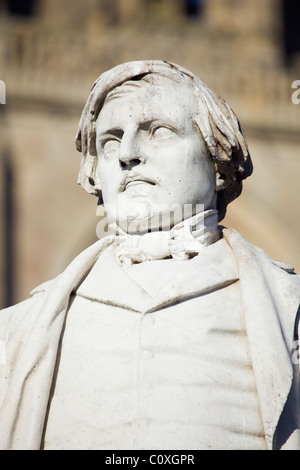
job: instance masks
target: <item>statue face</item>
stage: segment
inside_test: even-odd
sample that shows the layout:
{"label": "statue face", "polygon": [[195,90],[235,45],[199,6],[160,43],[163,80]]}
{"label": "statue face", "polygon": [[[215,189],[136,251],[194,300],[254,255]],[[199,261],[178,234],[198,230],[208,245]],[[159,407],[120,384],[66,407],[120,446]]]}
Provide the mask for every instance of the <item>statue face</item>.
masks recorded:
{"label": "statue face", "polygon": [[104,105],[97,120],[97,146],[99,174],[104,202],[109,222],[115,222],[124,230],[129,233],[171,228],[175,224],[195,213],[197,204],[202,206],[202,210],[215,208],[216,197],[215,188],[215,172],[203,140],[193,120],[196,105],[192,90],[186,85],[169,81],[162,86],[147,83],[137,86],[129,83],[124,86],[122,92],[109,99]]}

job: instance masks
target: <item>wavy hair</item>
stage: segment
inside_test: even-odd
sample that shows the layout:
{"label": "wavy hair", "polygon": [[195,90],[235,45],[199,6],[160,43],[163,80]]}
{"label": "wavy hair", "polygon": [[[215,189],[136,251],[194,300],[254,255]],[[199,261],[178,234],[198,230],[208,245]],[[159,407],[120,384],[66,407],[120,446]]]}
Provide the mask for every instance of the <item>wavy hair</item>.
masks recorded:
{"label": "wavy hair", "polygon": [[102,194],[98,172],[98,163],[96,147],[96,122],[107,95],[113,90],[128,81],[139,80],[150,74],[156,74],[179,82],[183,80],[192,85],[197,105],[197,110],[194,120],[205,142],[212,159],[215,171],[219,173],[224,182],[224,189],[219,189],[217,197],[217,207],[220,222],[225,216],[227,205],[241,194],[243,180],[252,174],[253,168],[246,141],[241,128],[238,118],[226,102],[215,93],[203,82],[191,72],[180,66],[169,62],[158,60],[147,60],[143,61],[134,61],[119,65],[102,74],[96,81],[93,86],[82,113],[76,138],[76,149],[82,153],[78,182],[86,191],[102,199]]}

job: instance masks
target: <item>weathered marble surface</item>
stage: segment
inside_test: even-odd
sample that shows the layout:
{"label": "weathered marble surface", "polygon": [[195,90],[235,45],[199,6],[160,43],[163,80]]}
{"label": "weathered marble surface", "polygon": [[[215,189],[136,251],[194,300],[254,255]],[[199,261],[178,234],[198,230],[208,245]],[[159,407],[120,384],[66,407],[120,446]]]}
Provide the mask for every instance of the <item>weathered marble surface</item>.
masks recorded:
{"label": "weathered marble surface", "polygon": [[76,141],[77,148],[82,154],[79,182],[86,190],[103,200],[114,235],[103,238],[79,255],[58,278],[37,288],[29,300],[1,312],[0,447],[6,449],[259,449],[299,448],[299,366],[294,353],[300,292],[300,280],[291,267],[274,261],[235,232],[218,226],[225,214],[227,205],[241,193],[243,180],[252,173],[251,159],[238,120],[228,105],[188,70],[162,61],[141,61],[121,65],[105,73],[96,81],[83,112]]}

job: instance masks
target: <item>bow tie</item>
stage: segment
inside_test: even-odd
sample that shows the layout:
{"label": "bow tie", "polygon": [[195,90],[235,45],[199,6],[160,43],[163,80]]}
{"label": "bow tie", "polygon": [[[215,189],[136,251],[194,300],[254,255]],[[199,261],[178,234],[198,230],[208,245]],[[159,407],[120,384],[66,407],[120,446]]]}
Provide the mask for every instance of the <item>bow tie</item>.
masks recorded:
{"label": "bow tie", "polygon": [[220,233],[218,229],[218,213],[214,210],[208,210],[192,217],[177,224],[169,231],[162,231],[152,232],[141,235],[128,235],[119,228],[113,227],[118,233],[114,242],[115,252],[115,256],[121,265],[126,266],[136,263],[141,263],[147,261],[172,258],[176,260],[183,260],[190,259],[197,255],[202,248],[216,242],[220,237]]}

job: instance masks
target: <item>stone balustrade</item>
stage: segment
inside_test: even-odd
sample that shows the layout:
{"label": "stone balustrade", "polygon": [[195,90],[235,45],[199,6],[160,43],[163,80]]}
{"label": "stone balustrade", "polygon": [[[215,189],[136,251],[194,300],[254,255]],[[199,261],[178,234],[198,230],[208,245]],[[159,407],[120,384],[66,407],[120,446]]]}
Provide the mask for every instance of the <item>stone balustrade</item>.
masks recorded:
{"label": "stone balustrade", "polygon": [[[8,100],[36,101],[81,107],[95,78],[102,72],[116,64],[145,57],[153,57],[154,51],[161,50],[161,57],[185,65],[197,74],[232,105],[242,120],[253,124],[276,128],[287,127],[290,131],[299,129],[300,123],[299,115],[300,107],[293,105],[291,100],[293,81],[300,78],[294,71],[289,72],[277,63],[265,61],[256,56],[244,55],[240,49],[238,42],[231,42],[230,50],[220,44],[215,47],[209,36],[194,33],[184,36],[161,32],[150,38],[148,31],[139,34],[126,28],[119,28],[116,35],[112,29],[105,29],[98,37],[71,29],[58,34],[53,28],[48,30],[38,25],[11,25],[2,29],[0,47],[0,79],[6,82]],[[274,54],[274,50],[265,44],[265,55]]]}

